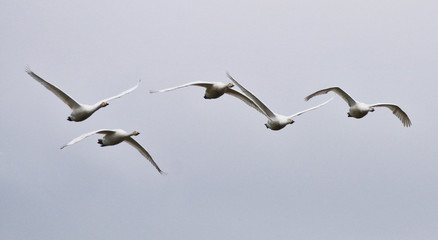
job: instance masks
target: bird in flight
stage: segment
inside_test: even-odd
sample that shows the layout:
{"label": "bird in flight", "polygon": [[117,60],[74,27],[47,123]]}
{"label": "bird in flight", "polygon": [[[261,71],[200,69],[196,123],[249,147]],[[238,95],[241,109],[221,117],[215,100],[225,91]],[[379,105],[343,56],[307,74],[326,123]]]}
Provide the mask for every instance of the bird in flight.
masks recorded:
{"label": "bird in flight", "polygon": [[398,106],[394,104],[390,103],[385,103],[367,104],[359,102],[355,100],[349,95],[339,87],[332,87],[324,89],[315,92],[306,97],[305,100],[307,101],[315,96],[328,93],[329,92],[333,92],[335,93],[345,100],[349,107],[348,117],[353,117],[359,119],[363,117],[369,113],[367,112],[374,112],[376,107],[385,107],[391,110],[396,117],[399,118],[403,125],[403,126],[408,127],[412,125],[412,124],[407,114]]}
{"label": "bird in flight", "polygon": [[32,71],[28,68],[26,68],[26,72],[33,78],[45,87],[59,98],[72,109],[70,116],[68,116],[67,120],[72,121],[79,122],[84,120],[88,118],[95,112],[101,108],[109,105],[108,101],[121,97],[135,90],[140,84],[140,79],[137,85],[119,94],[114,96],[97,102],[96,104],[92,105],[83,104],[79,103],[55,86],[46,81]]}
{"label": "bird in flight", "polygon": [[327,101],[323,103],[308,109],[299,112],[289,116],[286,116],[275,113],[272,111],[262,102],[253,94],[237,82],[231,75],[227,73],[228,77],[250,98],[254,101],[259,109],[260,112],[265,115],[268,119],[267,123],[264,125],[268,128],[272,130],[279,130],[283,128],[287,125],[289,124],[293,124],[295,122],[293,118],[309,111],[317,109],[331,101],[334,98],[332,98]]}

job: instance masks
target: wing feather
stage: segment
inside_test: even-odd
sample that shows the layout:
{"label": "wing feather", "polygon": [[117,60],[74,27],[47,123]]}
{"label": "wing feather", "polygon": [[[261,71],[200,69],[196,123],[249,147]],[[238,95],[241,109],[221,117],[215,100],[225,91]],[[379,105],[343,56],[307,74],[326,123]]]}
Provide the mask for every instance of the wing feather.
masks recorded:
{"label": "wing feather", "polygon": [[206,82],[196,81],[194,82],[192,82],[181,85],[174,87],[164,89],[160,90],[152,90],[148,91],[151,93],[155,93],[171,91],[177,89],[186,87],[191,86],[198,86],[207,88],[208,87],[214,84],[210,82]]}
{"label": "wing feather", "polygon": [[72,109],[74,109],[80,107],[80,104],[77,102],[72,98],[55,86],[47,82],[43,79],[33,72],[31,71],[29,67],[26,68],[26,73],[27,73],[33,78],[45,87],[59,98]]}
{"label": "wing feather", "polygon": [[308,109],[302,111],[294,114],[288,117],[288,118],[292,118],[300,115],[306,112],[314,110],[321,107],[322,106],[328,103],[333,100],[334,97],[331,97],[330,99],[325,102],[322,103],[318,105]]}
{"label": "wing feather", "polygon": [[119,98],[133,91],[137,88],[138,88],[138,87],[141,82],[141,80],[139,80],[137,84],[133,87],[125,91],[124,91],[117,95],[103,100],[99,102],[106,102],[114,99]]}
{"label": "wing feather", "polygon": [[114,133],[114,131],[113,130],[105,129],[102,129],[94,131],[87,133],[85,133],[74,139],[69,142],[61,147],[61,149],[65,148],[66,147],[74,144],[92,135],[97,134],[105,134]]}
{"label": "wing feather", "polygon": [[126,142],[138,150],[143,156],[147,158],[152,165],[157,169],[160,174],[164,174],[166,173],[162,171],[154,161],[151,155],[136,141],[133,138],[129,137],[125,139]]}
{"label": "wing feather", "polygon": [[331,91],[335,92],[337,94],[345,100],[350,107],[356,104],[356,102],[353,98],[340,88],[338,87],[331,87],[329,88],[323,89],[315,92],[306,97],[305,96],[305,101],[307,101],[315,96],[325,94]]}
{"label": "wing feather", "polygon": [[390,103],[376,103],[378,104],[373,104],[369,106],[372,107],[386,107],[390,109],[397,118],[402,122],[403,126],[408,127],[412,125],[412,124],[407,114],[398,106],[394,104]]}
{"label": "wing feather", "polygon": [[253,100],[256,105],[265,113],[264,115],[269,118],[274,118],[276,115],[264,104],[254,95],[249,91],[241,85],[228,73],[227,72],[227,76],[243,91],[249,98]]}
{"label": "wing feather", "polygon": [[251,107],[255,109],[264,115],[266,114],[253,102],[253,101],[243,94],[233,89],[228,89],[228,91],[226,93],[237,98],[238,98],[244,102]]}

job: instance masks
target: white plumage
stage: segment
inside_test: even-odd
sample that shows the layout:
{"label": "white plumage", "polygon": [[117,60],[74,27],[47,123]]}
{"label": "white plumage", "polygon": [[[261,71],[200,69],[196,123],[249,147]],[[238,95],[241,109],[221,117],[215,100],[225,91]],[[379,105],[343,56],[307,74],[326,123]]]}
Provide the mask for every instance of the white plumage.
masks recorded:
{"label": "white plumage", "polygon": [[391,110],[395,116],[399,118],[403,125],[403,126],[408,127],[412,125],[412,124],[407,114],[398,106],[394,104],[390,103],[385,103],[367,104],[359,102],[355,100],[339,87],[332,87],[324,89],[315,92],[306,97],[305,100],[307,101],[315,96],[328,93],[332,91],[337,94],[345,100],[349,106],[348,117],[361,118],[368,114],[368,112],[373,112],[375,107],[385,107]]}
{"label": "white plumage", "polygon": [[96,104],[92,105],[83,104],[79,103],[65,93],[55,86],[49,83],[30,70],[29,68],[26,68],[26,72],[33,78],[45,87],[59,98],[73,110],[67,120],[72,121],[79,122],[84,120],[88,118],[95,112],[101,108],[107,106],[109,101],[114,99],[119,98],[135,90],[139,86],[140,80],[137,85],[119,94],[114,96],[97,102]]}
{"label": "white plumage", "polygon": [[104,137],[102,139],[98,139],[98,143],[103,147],[106,146],[110,146],[118,144],[124,141],[126,142],[138,150],[143,156],[147,158],[156,169],[162,174],[164,173],[158,166],[154,161],[150,154],[137,142],[130,136],[135,136],[141,134],[137,131],[129,133],[123,130],[119,129],[101,129],[83,134],[67,143],[61,147],[61,149],[74,144],[92,135],[97,134],[104,134]]}
{"label": "white plumage", "polygon": [[332,100],[334,98],[332,98],[327,101],[323,103],[308,109],[299,112],[289,116],[280,115],[273,112],[263,103],[254,95],[237,82],[237,81],[228,74],[227,74],[230,79],[251,99],[255,102],[258,107],[259,111],[263,113],[268,119],[268,122],[264,125],[268,128],[272,130],[279,130],[283,128],[288,124],[290,124],[294,123],[294,122],[293,118],[302,114],[309,111],[314,110],[326,104]]}

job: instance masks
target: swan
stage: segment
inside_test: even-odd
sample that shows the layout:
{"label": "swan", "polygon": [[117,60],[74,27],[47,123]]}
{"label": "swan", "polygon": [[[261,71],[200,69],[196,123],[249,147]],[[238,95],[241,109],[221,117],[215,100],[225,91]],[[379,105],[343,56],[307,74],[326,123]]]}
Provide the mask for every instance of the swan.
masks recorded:
{"label": "swan", "polygon": [[73,110],[67,120],[70,121],[80,122],[88,118],[95,112],[101,108],[107,106],[109,101],[114,99],[119,98],[126,94],[130,93],[138,87],[141,81],[140,79],[137,85],[117,95],[100,101],[93,105],[88,105],[79,103],[65,93],[55,86],[49,83],[40,77],[32,71],[27,66],[26,72],[33,78],[49,90],[59,98]]}
{"label": "swan", "polygon": [[331,98],[327,101],[321,104],[305,110],[294,114],[289,116],[280,115],[273,112],[254,95],[237,82],[231,75],[227,73],[227,75],[245,94],[255,102],[260,110],[268,119],[267,123],[264,125],[268,128],[272,130],[279,130],[283,128],[287,125],[289,124],[293,124],[295,122],[293,118],[302,114],[309,111],[314,110],[326,104],[331,101],[333,97]]}
{"label": "swan", "polygon": [[61,147],[61,149],[74,144],[92,135],[97,134],[104,134],[103,139],[98,139],[98,143],[102,147],[115,145],[120,143],[124,141],[126,142],[135,148],[145,157],[150,161],[153,166],[157,169],[160,174],[165,174],[158,166],[154,161],[151,156],[138,142],[134,140],[131,136],[136,136],[140,134],[137,130],[129,133],[121,129],[102,129],[83,134],[67,143]]}
{"label": "swan", "polygon": [[226,93],[239,99],[258,111],[262,112],[254,102],[243,94],[233,89],[234,85],[233,83],[227,83],[227,84],[220,82],[211,82],[196,81],[188,83],[181,85],[165,89],[159,90],[150,90],[150,93],[158,93],[170,91],[177,89],[186,87],[191,86],[197,86],[206,88],[204,96],[204,99],[215,99],[220,97]]}
{"label": "swan", "polygon": [[385,103],[367,104],[359,102],[355,100],[339,87],[332,87],[324,89],[315,92],[306,97],[305,100],[307,101],[313,97],[318,95],[325,94],[331,91],[337,94],[341,97],[346,101],[350,108],[349,107],[348,117],[361,118],[368,114],[368,112],[374,112],[375,107],[385,107],[390,109],[397,118],[399,118],[403,125],[403,126],[408,127],[412,124],[407,114],[398,106],[394,104],[390,103]]}

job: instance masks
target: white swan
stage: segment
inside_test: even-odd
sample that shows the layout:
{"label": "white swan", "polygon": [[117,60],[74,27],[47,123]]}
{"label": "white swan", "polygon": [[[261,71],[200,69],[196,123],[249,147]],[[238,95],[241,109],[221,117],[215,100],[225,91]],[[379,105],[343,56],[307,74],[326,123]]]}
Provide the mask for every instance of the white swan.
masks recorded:
{"label": "white swan", "polygon": [[279,130],[283,128],[288,124],[290,124],[294,123],[294,122],[293,118],[302,114],[309,111],[314,110],[326,104],[331,101],[333,97],[327,101],[321,104],[305,110],[294,114],[289,116],[280,115],[273,112],[254,95],[249,91],[246,89],[241,85],[227,73],[228,77],[250,98],[255,102],[260,110],[268,119],[267,123],[264,125],[268,128],[272,130]]}
{"label": "white swan", "polygon": [[47,82],[33,72],[28,68],[26,68],[26,72],[33,78],[53,93],[72,109],[71,115],[66,120],[72,121],[79,122],[84,120],[91,116],[95,112],[101,108],[107,106],[109,101],[118,98],[122,97],[122,96],[131,92],[137,88],[140,83],[140,79],[137,85],[117,95],[100,101],[93,105],[89,105],[83,104],[77,102],[69,96],[55,86]]}
{"label": "white swan", "polygon": [[394,104],[390,103],[381,103],[371,104],[371,105],[363,103],[356,101],[344,91],[338,87],[331,87],[329,88],[323,89],[313,93],[306,97],[305,100],[307,101],[313,97],[318,95],[325,94],[331,91],[335,92],[337,94],[341,97],[346,101],[350,108],[349,107],[348,117],[361,118],[368,114],[368,112],[373,112],[375,107],[387,107],[392,111],[395,116],[399,118],[403,125],[403,126],[408,127],[412,124],[407,114],[398,106]]}
{"label": "white swan", "polygon": [[62,146],[61,149],[74,144],[84,139],[85,138],[95,134],[104,134],[104,137],[102,139],[98,139],[98,143],[102,146],[100,147],[115,145],[120,143],[124,141],[126,142],[135,148],[145,157],[150,161],[153,166],[157,169],[160,174],[165,174],[158,166],[154,161],[151,156],[139,143],[134,140],[131,136],[135,136],[141,134],[137,131],[129,133],[123,130],[119,129],[101,129],[99,130],[83,134],[80,136],[72,140],[68,143]]}
{"label": "white swan", "polygon": [[204,96],[205,99],[215,99],[220,97],[225,94],[225,93],[238,98],[244,102],[258,111],[262,112],[255,103],[250,99],[241,93],[233,89],[234,85],[235,84],[231,83],[226,84],[221,82],[208,82],[196,81],[174,87],[169,88],[160,90],[150,90],[150,93],[158,93],[170,91],[177,89],[186,87],[191,86],[197,86],[206,88]]}

